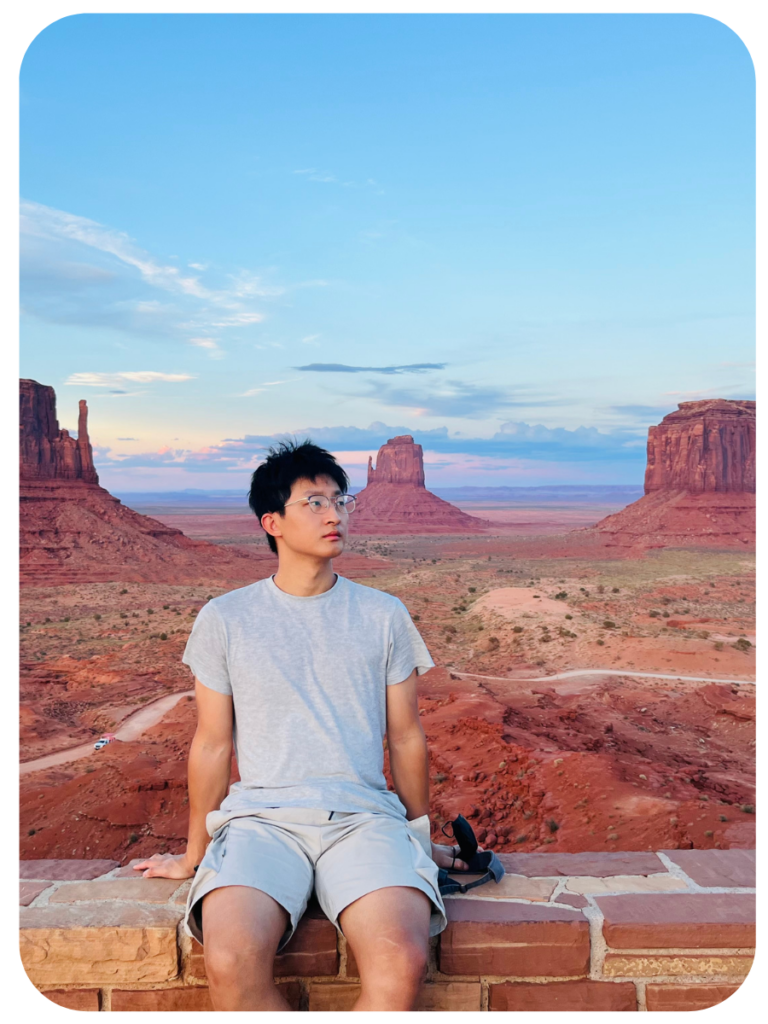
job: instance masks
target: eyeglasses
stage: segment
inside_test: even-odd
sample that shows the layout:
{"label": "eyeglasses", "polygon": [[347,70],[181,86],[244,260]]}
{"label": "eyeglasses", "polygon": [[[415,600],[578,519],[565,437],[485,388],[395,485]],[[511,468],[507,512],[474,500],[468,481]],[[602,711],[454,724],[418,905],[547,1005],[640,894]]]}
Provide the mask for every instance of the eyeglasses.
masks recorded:
{"label": "eyeglasses", "polygon": [[284,507],[301,502],[306,502],[310,509],[313,513],[320,514],[329,508],[332,503],[339,513],[352,513],[355,508],[356,500],[353,495],[345,494],[331,499],[324,495],[312,495],[306,498],[300,498],[286,504]]}

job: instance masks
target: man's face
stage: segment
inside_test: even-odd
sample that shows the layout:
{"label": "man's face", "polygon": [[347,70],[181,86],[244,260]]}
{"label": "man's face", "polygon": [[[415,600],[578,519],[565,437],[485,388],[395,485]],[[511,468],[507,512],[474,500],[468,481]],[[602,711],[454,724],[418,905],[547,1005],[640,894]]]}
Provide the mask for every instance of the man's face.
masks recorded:
{"label": "man's face", "polygon": [[317,513],[313,511],[304,499],[320,494],[332,499],[343,493],[329,476],[319,476],[316,480],[300,479],[295,481],[282,516],[278,514],[269,514],[261,519],[274,523],[276,534],[287,548],[297,553],[323,558],[332,558],[341,555],[347,535],[349,514],[338,510],[333,504]]}

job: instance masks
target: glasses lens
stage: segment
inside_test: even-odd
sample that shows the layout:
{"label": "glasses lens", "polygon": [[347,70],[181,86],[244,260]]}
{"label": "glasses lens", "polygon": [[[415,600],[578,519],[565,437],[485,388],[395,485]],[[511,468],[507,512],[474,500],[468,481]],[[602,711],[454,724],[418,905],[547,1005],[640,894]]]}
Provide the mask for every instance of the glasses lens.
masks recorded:
{"label": "glasses lens", "polygon": [[[328,509],[331,503],[331,499],[324,495],[314,495],[307,499],[308,506],[312,512],[319,514]],[[351,495],[342,495],[334,499],[335,508],[340,512],[348,513],[353,511],[355,507],[355,498]]]}

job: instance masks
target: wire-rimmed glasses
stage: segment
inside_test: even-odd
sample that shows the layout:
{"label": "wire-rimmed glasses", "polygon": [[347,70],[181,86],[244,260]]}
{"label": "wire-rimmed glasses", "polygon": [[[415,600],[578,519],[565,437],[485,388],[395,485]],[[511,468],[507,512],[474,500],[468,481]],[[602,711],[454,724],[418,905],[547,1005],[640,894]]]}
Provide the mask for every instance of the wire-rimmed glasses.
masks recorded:
{"label": "wire-rimmed glasses", "polygon": [[288,503],[284,507],[301,502],[306,502],[312,512],[316,514],[320,514],[330,508],[332,502],[338,513],[352,513],[355,508],[356,500],[354,496],[349,494],[338,495],[332,499],[325,495],[318,494],[303,498],[297,499]]}

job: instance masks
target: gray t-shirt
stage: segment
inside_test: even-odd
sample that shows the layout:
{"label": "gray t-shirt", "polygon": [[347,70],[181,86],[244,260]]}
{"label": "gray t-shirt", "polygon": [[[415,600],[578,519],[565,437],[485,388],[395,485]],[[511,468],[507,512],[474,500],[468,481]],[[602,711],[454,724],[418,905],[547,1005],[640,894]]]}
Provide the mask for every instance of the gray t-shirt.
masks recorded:
{"label": "gray t-shirt", "polygon": [[400,599],[337,575],[333,588],[308,598],[286,594],[271,577],[212,599],[199,612],[182,658],[202,685],[233,697],[235,749],[241,781],[233,784],[219,811],[207,816],[210,834],[228,819],[265,807],[309,807],[340,811],[377,811],[404,818],[406,811],[396,794],[387,790],[383,769],[383,739],[386,729],[386,687],[406,681],[415,667],[420,675],[435,664]]}

